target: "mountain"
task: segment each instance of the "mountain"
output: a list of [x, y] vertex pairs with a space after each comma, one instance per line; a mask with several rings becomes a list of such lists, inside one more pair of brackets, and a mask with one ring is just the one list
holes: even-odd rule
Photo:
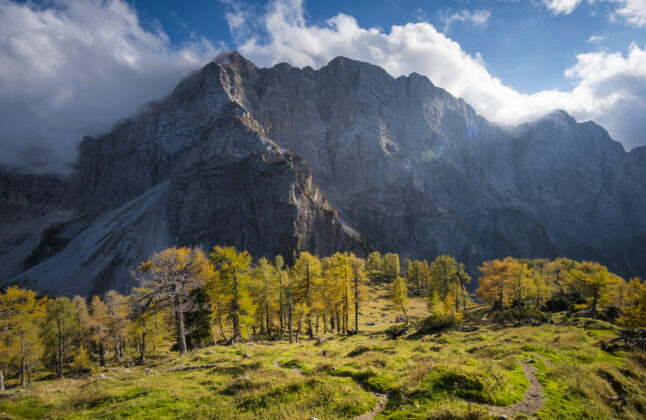
[[[75, 172], [63, 181], [0, 172], [1, 209], [24, 224], [0, 225], [2, 236], [12, 228], [12, 238], [0, 257], [0, 283], [16, 282], [54, 293], [99, 293], [110, 288], [126, 291], [133, 285], [127, 271], [154, 251], [166, 246], [230, 244], [250, 251], [254, 256], [282, 254], [289, 259], [294, 251], [307, 250], [323, 255], [340, 249], [362, 254], [374, 250], [430, 259], [447, 252], [467, 264], [472, 275], [483, 260], [504, 256], [552, 258], [558, 256], [599, 261], [623, 276], [646, 275], [646, 150], [640, 147], [628, 153], [594, 122], [579, 123], [560, 110], [537, 121], [510, 128], [489, 123], [462, 100], [437, 87], [422, 75], [394, 78], [377, 66], [340, 57], [318, 70], [279, 64], [271, 68], [259, 68], [235, 52], [228, 52], [183, 80], [168, 97], [151, 104], [149, 110], [119, 125], [106, 136], [83, 138]], [[12, 182], [17, 176], [30, 177], [31, 181]], [[30, 199], [16, 200], [22, 194]]]

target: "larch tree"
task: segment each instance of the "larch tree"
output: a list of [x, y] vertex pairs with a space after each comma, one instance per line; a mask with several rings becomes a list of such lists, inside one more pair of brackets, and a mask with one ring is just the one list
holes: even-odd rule
[[13, 286], [8, 288], [4, 294], [0, 295], [1, 302], [0, 307], [4, 308], [3, 312], [8, 330], [9, 348], [18, 360], [20, 368], [21, 386], [26, 387], [27, 377], [31, 378], [31, 367], [40, 356], [41, 347], [40, 346], [39, 327], [45, 315], [44, 307], [46, 299], [37, 299], [36, 292]]
[[485, 303], [489, 304], [495, 309], [503, 310], [512, 302], [512, 293], [509, 274], [508, 276], [508, 264], [498, 259], [490, 261], [486, 261], [478, 268], [482, 274], [479, 280], [479, 287], [476, 293]]
[[162, 307], [172, 309], [175, 319], [177, 342], [179, 353], [184, 354], [188, 353], [186, 342], [185, 314], [195, 305], [190, 297], [191, 291], [204, 285], [208, 264], [203, 251], [198, 248], [183, 248], [169, 248], [153, 254], [148, 261], [142, 263], [133, 274], [140, 282], [142, 287], [150, 290], [149, 294], [141, 298], [145, 300], [145, 305], [158, 305]]
[[285, 284], [284, 284], [286, 276], [285, 266], [283, 257], [280, 255], [276, 255], [272, 267], [274, 271], [274, 277], [277, 284], [278, 290], [278, 297], [279, 301], [278, 308], [279, 310], [280, 332], [281, 339], [284, 335], [285, 306]]
[[375, 281], [381, 278], [381, 269], [382, 263], [381, 256], [379, 252], [375, 251], [375, 252], [370, 253], [366, 261], [366, 273], [368, 277], [371, 281]]
[[227, 344], [230, 344], [230, 339], [226, 336], [224, 324], [224, 319], [228, 316], [225, 312], [228, 300], [228, 297], [225, 295], [224, 286], [220, 279], [220, 273], [214, 270], [211, 263], [209, 269], [207, 276], [206, 287], [206, 291], [209, 296], [212, 314], [214, 320], [217, 324], [222, 337]]
[[106, 325], [109, 339], [114, 351], [114, 357], [117, 362], [121, 361], [125, 354], [125, 343], [127, 339], [127, 335], [129, 328], [127, 297], [120, 294], [113, 290], [104, 293], [104, 302], [106, 306]]
[[391, 282], [395, 281], [398, 276], [400, 276], [400, 262], [399, 255], [395, 253], [388, 253], [383, 256], [381, 267], [382, 275], [386, 281]]
[[255, 304], [257, 308], [256, 313], [257, 319], [261, 328], [261, 333], [266, 332], [267, 336], [271, 336], [271, 320], [275, 305], [277, 288], [274, 282], [273, 273], [274, 269], [266, 258], [261, 257], [252, 271], [253, 285], [253, 296]]
[[588, 307], [593, 318], [597, 318], [597, 310], [599, 305], [607, 303], [611, 298], [610, 294], [617, 279], [616, 276], [612, 276], [608, 271], [606, 267], [594, 262], [583, 261], [574, 268], [569, 270], [566, 279], [568, 286], [579, 293], [589, 302]]
[[443, 300], [454, 285], [459, 285], [458, 272], [458, 267], [454, 258], [448, 255], [440, 255], [431, 263], [429, 273], [431, 284], [430, 291], [437, 291], [441, 299]]
[[312, 323], [311, 309], [313, 304], [312, 300], [316, 289], [321, 277], [321, 263], [319, 258], [307, 252], [303, 251], [299, 255], [294, 265], [293, 270], [295, 276], [294, 283], [295, 288], [294, 292], [296, 301], [299, 305], [301, 314], [300, 318], [307, 317], [308, 334], [310, 338], [314, 338], [314, 333]]
[[42, 329], [42, 336], [45, 346], [46, 352], [55, 356], [53, 358], [56, 362], [56, 370], [59, 378], [63, 378], [63, 366], [65, 357], [71, 352], [71, 347], [79, 329], [76, 315], [76, 306], [67, 297], [61, 297], [48, 300], [45, 306], [45, 314]]
[[522, 304], [527, 297], [527, 290], [530, 286], [532, 271], [525, 262], [507, 256], [503, 261], [507, 268], [506, 271], [507, 276], [512, 289], [514, 300], [517, 304]]
[[466, 284], [469, 284], [472, 278], [467, 274], [465, 265], [462, 263], [458, 263], [456, 273], [457, 280], [456, 283], [457, 292], [456, 290], [456, 313], [459, 309], [460, 293], [462, 297], [463, 311], [466, 311], [466, 307], [468, 295], [466, 288]]
[[148, 338], [156, 333], [155, 327], [156, 305], [146, 305], [146, 300], [141, 298], [150, 294], [152, 290], [144, 288], [133, 288], [132, 292], [127, 301], [128, 307], [128, 315], [130, 322], [130, 335], [135, 337], [135, 341], [139, 351], [139, 356], [137, 360], [137, 364], [141, 365], [146, 363], [146, 353], [148, 345]]
[[86, 347], [91, 343], [91, 334], [92, 322], [90, 318], [86, 299], [76, 294], [72, 299], [72, 303], [74, 306], [74, 316], [76, 324], [76, 336], [74, 339], [75, 352], [74, 357], [74, 363], [77, 373], [82, 373], [83, 369], [89, 367], [89, 358], [87, 354]]
[[223, 296], [224, 307], [224, 311], [231, 322], [232, 335], [228, 342], [232, 344], [239, 342], [242, 338], [241, 330], [242, 325], [246, 325], [253, 320], [255, 313], [255, 306], [251, 298], [249, 289], [251, 278], [251, 257], [247, 251], [238, 252], [234, 247], [227, 247], [215, 246], [210, 255], [210, 259], [217, 274], [217, 278], [220, 284], [220, 290]]
[[364, 299], [367, 277], [365, 267], [365, 262], [363, 259], [358, 257], [353, 254], [350, 254], [350, 264], [352, 269], [355, 312], [355, 334], [359, 332], [359, 308]]
[[335, 311], [337, 316], [336, 319], [337, 330], [348, 333], [349, 308], [352, 300], [352, 293], [353, 271], [351, 264], [350, 257], [347, 253], [341, 253], [337, 252], [330, 258], [328, 271], [333, 282], [333, 287], [334, 299], [337, 304], [335, 305], [338, 309]]
[[96, 348], [99, 354], [100, 367], [105, 367], [106, 342], [108, 338], [108, 331], [109, 317], [107, 311], [107, 307], [100, 297], [95, 295], [92, 298], [89, 309], [89, 313], [91, 321], [91, 335], [94, 343], [96, 343]]
[[626, 286], [625, 297], [624, 299], [625, 303], [622, 309], [622, 314], [619, 320], [620, 323], [632, 328], [646, 328], [646, 283], [639, 278], [632, 278]]
[[407, 280], [410, 286], [415, 289], [415, 294], [419, 296], [421, 291], [421, 277], [420, 273], [422, 264], [421, 261], [412, 261], [408, 264], [407, 275]]
[[408, 304], [408, 290], [405, 279], [398, 275], [392, 283], [391, 288], [391, 302], [394, 308], [401, 309], [407, 320], [408, 318], [407, 314]]

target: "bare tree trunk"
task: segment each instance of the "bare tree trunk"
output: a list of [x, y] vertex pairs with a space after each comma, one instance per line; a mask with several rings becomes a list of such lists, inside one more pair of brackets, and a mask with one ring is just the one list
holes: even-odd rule
[[144, 364], [146, 360], [145, 361], [146, 341], [146, 334], [145, 330], [143, 330], [141, 336], [140, 351], [140, 355], [138, 360], [138, 364]]
[[455, 307], [455, 311], [456, 313], [459, 312], [459, 300], [460, 283], [461, 283], [458, 279], [456, 282], [456, 294], [455, 299], [456, 297]]
[[26, 384], [25, 360], [24, 341], [24, 333], [21, 332], [21, 384], [22, 388], [25, 388]]
[[237, 343], [241, 338], [240, 328], [239, 311], [239, 306], [237, 288], [238, 285], [236, 276], [234, 274], [233, 279], [233, 296], [231, 306], [231, 311], [233, 331], [233, 335], [231, 339], [230, 343]]
[[31, 363], [27, 363], [27, 368], [28, 384], [31, 385], [32, 383], [31, 373], [32, 367]]
[[279, 297], [280, 329], [280, 337], [282, 338], [284, 335], [284, 325], [283, 320], [284, 310], [283, 299], [282, 278], [282, 274], [280, 271], [280, 267], [279, 269]]
[[180, 296], [177, 293], [174, 298], [175, 315], [177, 335], [177, 340], [179, 352], [181, 354], [186, 354], [189, 352], [187, 351], [186, 338], [184, 320], [184, 315], [181, 306]]
[[266, 305], [266, 326], [267, 336], [269, 337], [271, 336], [270, 321], [269, 311], [270, 311], [269, 307], [269, 303], [267, 300]]
[[63, 363], [62, 359], [63, 353], [62, 332], [60, 315], [58, 316], [57, 316], [58, 338], [58, 376], [59, 378], [63, 378]]
[[105, 349], [103, 340], [102, 337], [99, 341], [99, 349], [100, 363], [100, 367], [104, 367], [106, 366], [105, 359]]
[[592, 308], [591, 306], [593, 320], [597, 318], [597, 311], [596, 311], [598, 296], [598, 290], [595, 290], [593, 297]]
[[289, 342], [293, 344], [293, 307], [292, 286], [291, 277], [290, 275], [289, 282], [289, 311], [288, 318], [289, 338]]
[[[359, 299], [358, 280], [358, 276], [355, 274], [354, 284], [355, 288], [355, 333], [359, 333]], [[418, 294], [419, 292], [419, 287], [418, 288]], [[419, 281], [418, 280], [418, 284], [419, 286]]]
[[0, 369], [0, 391], [5, 391], [4, 378], [3, 373]]

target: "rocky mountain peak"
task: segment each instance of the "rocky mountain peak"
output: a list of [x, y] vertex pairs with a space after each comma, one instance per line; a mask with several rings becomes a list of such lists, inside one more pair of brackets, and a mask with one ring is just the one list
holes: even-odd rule
[[0, 282], [21, 282], [40, 289], [82, 294], [116, 288], [126, 292], [132, 283], [127, 270], [154, 250], [171, 245], [234, 245], [257, 256], [290, 255], [302, 249], [324, 255], [338, 250], [396, 252], [405, 256], [430, 259], [447, 253], [466, 263], [473, 276], [482, 260], [506, 257], [565, 257], [597, 260], [623, 276], [646, 275], [646, 262], [639, 250], [646, 249], [646, 166], [641, 148], [628, 153], [593, 122], [579, 123], [561, 110], [531, 123], [507, 130], [488, 122], [465, 103], [417, 73], [395, 79], [377, 66], [339, 56], [318, 70], [281, 64], [261, 69], [232, 50], [185, 78], [167, 97], [156, 102], [151, 110], [125, 122], [106, 135], [83, 140], [72, 193], [47, 215], [39, 214], [16, 238], [28, 238], [0, 257]]

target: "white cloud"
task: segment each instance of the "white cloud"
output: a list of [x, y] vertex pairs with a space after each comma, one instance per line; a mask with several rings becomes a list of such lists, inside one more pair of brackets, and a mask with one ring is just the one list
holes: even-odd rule
[[646, 26], [646, 0], [614, 0], [620, 3], [620, 7], [615, 11], [615, 15], [619, 16], [625, 19], [629, 24], [640, 27]]
[[[646, 0], [600, 0], [607, 2], [616, 4], [617, 8], [609, 15], [612, 20], [624, 19], [629, 24], [634, 26], [641, 27], [646, 26]], [[564, 13], [569, 15], [583, 0], [542, 0], [546, 7], [556, 14]], [[595, 0], [588, 0], [589, 3], [593, 3]]]
[[216, 55], [216, 49], [205, 39], [195, 39], [189, 44], [174, 48], [161, 29], [147, 30], [142, 27], [134, 10], [122, 0], [55, 0], [40, 6], [30, 2], [22, 3], [0, 0], [0, 115], [1, 163], [30, 166], [36, 170], [62, 170], [74, 160], [78, 142], [82, 135], [99, 133], [107, 130], [119, 119], [134, 115], [144, 103], [167, 94], [181, 78]]
[[427, 22], [410, 23], [403, 26], [393, 26], [388, 32], [373, 28], [361, 28], [353, 17], [342, 14], [336, 15], [321, 26], [309, 25], [305, 22], [301, 0], [277, 0], [272, 3], [264, 16], [254, 16], [254, 22], [259, 21], [268, 36], [252, 35], [239, 45], [238, 50], [257, 64], [267, 66], [283, 61], [299, 66], [321, 67], [333, 58], [340, 55], [377, 64], [394, 76], [405, 75], [415, 72], [428, 76], [433, 83], [466, 100], [480, 113], [492, 121], [505, 124], [514, 124], [534, 119], [554, 109], [564, 109], [580, 120], [593, 119], [605, 125], [616, 139], [622, 141], [628, 148], [645, 143], [646, 121], [638, 114], [646, 115], [646, 50], [634, 43], [626, 57], [621, 54], [591, 53], [577, 55], [577, 64], [564, 73], [576, 84], [571, 91], [548, 90], [529, 95], [518, 92], [490, 74], [479, 54], [472, 56], [463, 51], [460, 45], [437, 30]]
[[604, 40], [606, 38], [603, 36], [595, 35], [591, 35], [587, 40], [586, 43], [598, 43]]
[[477, 10], [475, 11], [463, 10], [450, 14], [446, 14], [441, 18], [445, 25], [443, 32], [448, 33], [451, 25], [455, 22], [469, 22], [477, 26], [483, 26], [489, 19], [492, 13], [488, 10]]
[[543, 2], [547, 8], [551, 10], [553, 13], [558, 14], [562, 13], [565, 14], [570, 14], [579, 4], [582, 0], [543, 0]]

